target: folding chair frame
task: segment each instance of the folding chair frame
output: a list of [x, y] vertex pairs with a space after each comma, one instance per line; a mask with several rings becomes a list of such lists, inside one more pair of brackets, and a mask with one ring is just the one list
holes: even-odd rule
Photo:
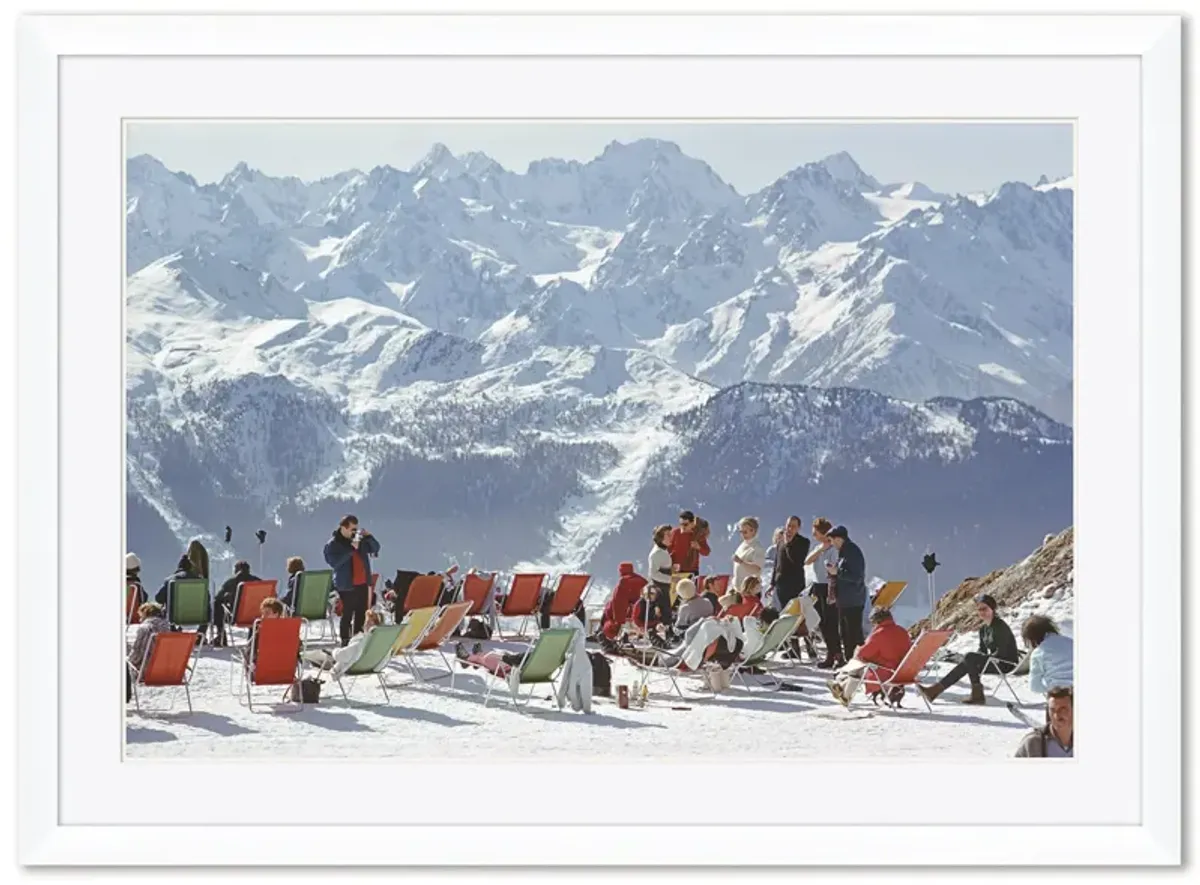
[[790, 615], [782, 617], [794, 617], [795, 621], [790, 629], [781, 638], [773, 648], [765, 652], [757, 652], [749, 658], [741, 656], [735, 661], [731, 675], [731, 680], [738, 679], [745, 688], [750, 688], [750, 684], [746, 679], [742, 671], [747, 667], [762, 669], [764, 673], [772, 682], [771, 691], [779, 691], [782, 687], [782, 683], [772, 671], [778, 669], [789, 669], [789, 665], [778, 664], [775, 659], [785, 646], [794, 636], [803, 620], [802, 616], [796, 615]]
[[[440, 608], [425, 629], [412, 645], [400, 652], [404, 662], [416, 681], [427, 685], [430, 681], [449, 677], [450, 686], [453, 690], [455, 673], [453, 665], [440, 646], [436, 648], [423, 650], [436, 652], [441, 658], [448, 673], [438, 675], [429, 680], [419, 674], [416, 664], [415, 655], [422, 652], [419, 646], [445, 615], [446, 610], [451, 606], [447, 605]], [[458, 627], [467, 621], [470, 609], [467, 609], [460, 619]]]
[[[280, 712], [289, 713], [302, 711], [304, 707], [303, 694], [300, 685], [303, 674], [303, 661], [306, 650], [305, 643], [305, 635], [306, 619], [301, 619], [298, 656], [295, 665], [295, 678], [285, 691], [280, 703], [273, 706], [272, 712]], [[252, 712], [256, 712], [253, 706], [253, 686], [250, 670], [258, 640], [258, 634], [252, 631], [251, 641], [244, 656], [241, 649], [235, 650], [235, 655], [241, 656], [242, 683], [245, 688], [245, 703]], [[299, 698], [298, 702], [287, 702], [287, 693], [293, 686]], [[239, 689], [239, 704], [243, 703]]]
[[[988, 656], [981, 671], [981, 676], [986, 675], [998, 675], [999, 679], [987, 697], [997, 698], [1001, 686], [1007, 687], [1015, 702], [1019, 705], [1023, 702], [1007, 678], [1008, 674], [1001, 670], [997, 665], [1001, 663], [1008, 663], [995, 656]], [[1019, 669], [1021, 663], [1019, 660], [1013, 667], [1011, 672]], [[992, 668], [990, 672], [988, 667]]]
[[[140, 699], [138, 688], [144, 675], [146, 666], [151, 659], [157, 639], [160, 634], [153, 634], [140, 667], [134, 668], [132, 664], [126, 661], [126, 665], [132, 676], [132, 691], [136, 711], [140, 716], [144, 712], [140, 705]], [[185, 673], [184, 679], [181, 684], [184, 690], [189, 714], [194, 712], [190, 697], [189, 683], [194, 673], [198, 655], [199, 643], [195, 642], [193, 647]], [[170, 712], [175, 708], [173, 703], [164, 710], [152, 710], [147, 712]], [[148, 686], [142, 685], [143, 688], [177, 688], [180, 686]]]

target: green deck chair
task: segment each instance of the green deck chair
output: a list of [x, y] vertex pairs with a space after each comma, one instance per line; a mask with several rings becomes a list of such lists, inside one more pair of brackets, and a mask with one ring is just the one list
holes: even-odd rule
[[383, 673], [394, 654], [394, 649], [404, 625], [392, 625], [379, 625], [368, 631], [359, 657], [341, 677], [336, 679], [344, 698], [349, 701], [349, 692], [343, 683], [343, 679], [351, 679], [351, 689], [354, 681], [358, 676], [375, 675], [385, 695], [385, 703], [391, 703]]
[[541, 631], [537, 639], [526, 652], [522, 660], [516, 668], [519, 672], [516, 682], [496, 676], [490, 681], [484, 704], [486, 708], [496, 684], [503, 683], [509, 687], [514, 705], [519, 710], [522, 705], [520, 687], [528, 684], [531, 688], [523, 703], [527, 704], [534, 691], [532, 687], [541, 684], [549, 684], [556, 689], [554, 678], [563, 667], [574, 640], [575, 628], [554, 628]]
[[337, 632], [333, 624], [329, 603], [333, 574], [332, 570], [306, 570], [301, 573], [300, 581], [292, 601], [294, 616], [299, 617], [304, 621], [304, 633], [307, 642], [307, 633], [310, 626], [317, 623], [322, 624], [321, 639], [324, 640], [328, 634], [328, 639], [336, 639]]
[[731, 678], [739, 679], [743, 685], [749, 687], [742, 670], [748, 668], [762, 669], [765, 675], [771, 679], [777, 690], [782, 684], [768, 666], [773, 663], [772, 659], [797, 630], [801, 620], [799, 615], [788, 615], [777, 618], [768, 629], [760, 646], [754, 653], [736, 662]]
[[167, 617], [170, 624], [177, 627], [194, 627], [209, 623], [211, 616], [211, 604], [208, 581], [204, 579], [179, 579], [169, 582], [167, 596]]

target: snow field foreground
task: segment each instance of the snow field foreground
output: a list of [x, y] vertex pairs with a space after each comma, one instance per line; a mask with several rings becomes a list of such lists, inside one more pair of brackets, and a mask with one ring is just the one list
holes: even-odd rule
[[[131, 759], [170, 757], [191, 759], [343, 756], [440, 760], [485, 757], [490, 759], [655, 760], [678, 758], [686, 745], [689, 762], [697, 756], [728, 758], [730, 749], [750, 747], [768, 757], [843, 759], [954, 759], [1011, 757], [1025, 729], [1005, 708], [1006, 689], [984, 707], [962, 706], [967, 680], [944, 694], [930, 714], [911, 688], [899, 712], [875, 706], [861, 693], [848, 711], [834, 701], [825, 685], [830, 675], [806, 663], [781, 675], [784, 680], [803, 686], [803, 692], [776, 692], [736, 685], [713, 700], [693, 677], [679, 680], [687, 700], [680, 700], [665, 679], [652, 680], [648, 706], [623, 710], [616, 705], [616, 685], [635, 682], [638, 672], [621, 659], [613, 660], [613, 698], [595, 698], [591, 715], [551, 704], [549, 686], [538, 686], [526, 713], [513, 710], [505, 686], [498, 686], [487, 709], [482, 705], [489, 675], [456, 667], [453, 691], [445, 677], [423, 687], [395, 662], [388, 677], [391, 704], [386, 704], [376, 679], [359, 678], [345, 701], [332, 681], [322, 686], [321, 702], [298, 713], [252, 712], [230, 693], [231, 649], [201, 650], [190, 690], [195, 714], [188, 715], [181, 690], [175, 698], [173, 713], [136, 713], [131, 703], [126, 712], [126, 756]], [[142, 689], [143, 706], [161, 710], [172, 700], [168, 689]], [[1026, 678], [1010, 679], [1032, 717], [1040, 716]], [[441, 666], [441, 659], [428, 652], [418, 658], [421, 673], [432, 678]], [[283, 688], [257, 689], [254, 698], [279, 702]], [[486, 643], [490, 647], [516, 651], [518, 643]], [[990, 693], [996, 677], [985, 677], [985, 685]]]

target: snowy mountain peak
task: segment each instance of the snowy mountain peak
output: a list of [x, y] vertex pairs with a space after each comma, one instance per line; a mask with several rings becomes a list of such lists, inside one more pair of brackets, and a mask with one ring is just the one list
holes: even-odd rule
[[413, 166], [410, 172], [416, 179], [429, 178], [439, 181], [455, 178], [465, 174], [467, 170], [460, 160], [442, 143], [436, 142], [421, 160]]
[[850, 185], [860, 192], [876, 192], [882, 189], [879, 182], [865, 172], [848, 152], [842, 151], [825, 157], [816, 164], [823, 168], [834, 180]]

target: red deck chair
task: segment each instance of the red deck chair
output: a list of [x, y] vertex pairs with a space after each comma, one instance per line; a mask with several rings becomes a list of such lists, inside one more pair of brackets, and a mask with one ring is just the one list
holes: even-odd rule
[[278, 583], [276, 579], [242, 582], [237, 586], [232, 607], [226, 607], [225, 612], [226, 625], [230, 628], [239, 627], [249, 631], [260, 615], [262, 602], [266, 599], [276, 597]]
[[137, 712], [141, 712], [138, 686], [159, 688], [183, 686], [190, 714], [192, 710], [188, 685], [193, 671], [192, 657], [196, 647], [197, 634], [191, 631], [172, 632], [164, 631], [153, 635], [141, 668], [137, 670], [127, 661], [132, 677], [133, 695]]
[[127, 584], [125, 601], [126, 619], [126, 626], [131, 626], [139, 624], [141, 620], [138, 610], [138, 600], [137, 585], [133, 584]]
[[[439, 574], [433, 575], [421, 575], [413, 579], [410, 585], [402, 607], [401, 616], [407, 614], [414, 609], [437, 607], [443, 584], [443, 577]], [[398, 616], [398, 623], [403, 618]]]
[[478, 574], [468, 574], [465, 578], [462, 589], [462, 601], [472, 603], [467, 613], [468, 617], [481, 614], [486, 606], [496, 578], [495, 572], [485, 577]]
[[583, 598], [590, 579], [590, 575], [582, 574], [568, 574], [560, 576], [548, 613], [552, 617], [566, 617], [574, 614], [576, 608]]
[[508, 594], [504, 598], [499, 611], [494, 613], [495, 619], [495, 633], [501, 640], [505, 638], [500, 629], [499, 618], [522, 618], [521, 628], [513, 638], [521, 638], [525, 636], [524, 631], [530, 617], [539, 613], [543, 584], [547, 575], [538, 573], [527, 573], [513, 575]]
[[253, 634], [248, 653], [242, 656], [242, 663], [247, 705], [253, 710], [252, 688], [256, 686], [296, 686], [296, 696], [301, 700], [290, 705], [280, 705], [279, 710], [290, 712], [303, 709], [303, 700], [300, 692], [301, 656], [303, 649], [301, 637], [301, 618], [269, 618], [259, 620], [257, 629]]
[[[874, 665], [868, 665], [863, 674], [864, 684], [868, 678], [878, 681], [885, 698], [893, 687], [915, 686], [932, 658], [955, 633], [951, 630], [923, 632], [912, 645], [894, 673], [885, 679], [882, 671]], [[932, 707], [922, 693], [918, 693], [931, 713]]]

